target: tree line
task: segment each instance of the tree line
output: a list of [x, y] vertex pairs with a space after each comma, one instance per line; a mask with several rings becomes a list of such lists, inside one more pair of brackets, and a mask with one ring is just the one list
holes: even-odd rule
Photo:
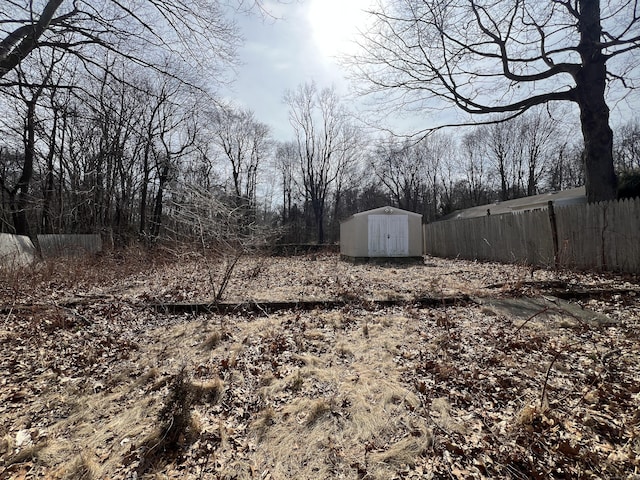
[[[2, 120], [4, 134], [0, 147], [1, 231], [15, 233], [101, 233], [122, 242], [133, 239], [155, 240], [171, 227], [172, 208], [188, 199], [194, 190], [207, 192], [232, 206], [243, 221], [281, 228], [281, 241], [294, 243], [338, 241], [339, 222], [357, 211], [389, 205], [420, 213], [430, 222], [458, 209], [584, 185], [582, 146], [575, 138], [575, 128], [562, 123], [563, 112], [551, 116], [547, 110], [534, 110], [514, 120], [452, 131], [440, 131], [419, 139], [367, 132], [354, 120], [345, 102], [333, 89], [306, 84], [284, 95], [289, 106], [294, 135], [289, 141], [274, 141], [268, 125], [258, 120], [252, 110], [224, 103], [212, 103], [198, 91], [170, 77], [123, 67], [127, 80], [114, 81], [116, 65], [110, 75], [82, 79], [82, 89], [42, 89], [24, 84], [11, 97], [12, 112]], [[634, 121], [620, 127], [615, 152], [617, 170], [625, 173], [640, 169], [640, 122]], [[19, 197], [27, 156], [31, 167], [28, 195]]]
[[[160, 239], [201, 231], [199, 216], [232, 216], [239, 229], [248, 233], [256, 226], [271, 228], [282, 243], [337, 242], [340, 221], [357, 212], [389, 204], [422, 214], [426, 222], [436, 220], [458, 209], [583, 185], [588, 179], [591, 152], [576, 134], [582, 127], [566, 121], [574, 113], [555, 103], [522, 106], [516, 115], [495, 116], [479, 125], [429, 131], [417, 136], [396, 136], [365, 129], [335, 89], [308, 83], [284, 93], [293, 135], [286, 141], [273, 139], [269, 125], [259, 120], [251, 110], [222, 100], [214, 93], [219, 79], [231, 64], [238, 38], [232, 22], [227, 22], [222, 3], [205, 1], [206, 8], [194, 8], [190, 2], [150, 2], [143, 0], [105, 2], [98, 8], [92, 2], [52, 0], [37, 2], [11, 2], [11, 8], [0, 13], [0, 108], [0, 231], [33, 236], [38, 233], [99, 233], [118, 244], [136, 240], [152, 243]], [[612, 166], [622, 180], [640, 170], [640, 123], [636, 120], [618, 125], [612, 145]], [[472, 2], [480, 28], [486, 23], [488, 12]], [[378, 13], [383, 34], [390, 35], [391, 16]], [[434, 21], [446, 12], [429, 11]], [[505, 42], [484, 31], [498, 45]], [[411, 75], [403, 63], [401, 74]]]

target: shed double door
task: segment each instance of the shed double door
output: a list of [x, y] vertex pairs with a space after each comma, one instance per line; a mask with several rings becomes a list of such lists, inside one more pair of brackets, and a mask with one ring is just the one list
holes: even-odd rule
[[395, 257], [408, 256], [409, 250], [409, 242], [408, 215], [368, 215], [368, 255], [371, 257]]

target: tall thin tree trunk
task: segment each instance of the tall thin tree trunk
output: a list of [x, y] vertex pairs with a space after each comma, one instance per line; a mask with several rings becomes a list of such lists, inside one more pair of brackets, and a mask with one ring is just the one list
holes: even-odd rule
[[148, 187], [150, 177], [149, 156], [149, 148], [148, 144], [145, 148], [143, 159], [143, 178], [141, 186], [140, 203], [139, 233], [140, 236], [144, 236], [146, 232], [147, 205]]
[[164, 188], [169, 176], [169, 161], [167, 160], [163, 166], [159, 178], [159, 183], [158, 190], [156, 195], [154, 207], [151, 224], [151, 235], [154, 240], [159, 236], [162, 219], [163, 199]]
[[12, 213], [14, 226], [14, 230], [17, 235], [25, 235], [30, 236], [30, 230], [26, 211], [28, 203], [29, 187], [31, 179], [33, 175], [33, 166], [35, 151], [35, 117], [36, 97], [27, 103], [27, 111], [24, 135], [24, 161], [21, 175], [12, 193]]
[[43, 232], [48, 234], [53, 233], [53, 226], [52, 222], [53, 210], [53, 205], [52, 207], [54, 192], [54, 164], [58, 118], [58, 111], [54, 110], [53, 122], [47, 157], [47, 164], [46, 185], [44, 195], [44, 200], [42, 218], [42, 224]]

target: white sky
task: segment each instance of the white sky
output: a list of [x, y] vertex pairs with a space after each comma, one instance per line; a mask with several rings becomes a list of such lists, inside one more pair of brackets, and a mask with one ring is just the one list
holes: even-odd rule
[[274, 139], [287, 140], [292, 138], [293, 133], [288, 120], [288, 108], [283, 101], [285, 90], [293, 90], [300, 84], [315, 81], [319, 89], [335, 86], [339, 94], [346, 95], [349, 90], [344, 71], [338, 64], [335, 56], [349, 52], [354, 46], [353, 41], [359, 28], [364, 28], [366, 17], [362, 10], [371, 4], [373, 0], [306, 0], [279, 4], [275, 1], [267, 1], [267, 7], [277, 19], [263, 19], [256, 15], [239, 18], [239, 26], [246, 43], [238, 51], [242, 64], [238, 69], [237, 77], [231, 86], [223, 92], [225, 96], [254, 111], [258, 120], [271, 126]]
[[[366, 26], [367, 16], [364, 9], [376, 4], [375, 0], [262, 0], [268, 10], [276, 19], [264, 19], [257, 15], [248, 15], [237, 19], [245, 42], [238, 52], [242, 65], [238, 68], [236, 77], [230, 86], [221, 92], [227, 98], [254, 111], [258, 120], [269, 125], [275, 140], [291, 140], [293, 135], [288, 119], [288, 108], [283, 101], [284, 92], [306, 82], [315, 81], [319, 88], [335, 86], [339, 94], [346, 95], [349, 91], [346, 73], [336, 60], [337, 55], [350, 53], [355, 47], [353, 42], [357, 37], [357, 32]], [[620, 103], [612, 102], [612, 124], [622, 123], [636, 115], [638, 96], [634, 95]], [[425, 118], [409, 114], [405, 117], [384, 119], [396, 127], [406, 131], [416, 131], [428, 126]], [[445, 117], [454, 123], [459, 112], [452, 107], [439, 112], [437, 123], [441, 123]], [[577, 121], [577, 116], [570, 121]]]

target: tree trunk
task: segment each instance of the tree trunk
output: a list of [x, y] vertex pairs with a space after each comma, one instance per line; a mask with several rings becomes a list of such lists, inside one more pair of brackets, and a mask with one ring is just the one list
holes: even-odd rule
[[535, 172], [535, 163], [536, 159], [532, 157], [529, 162], [529, 172], [527, 186], [527, 196], [532, 196], [537, 194], [537, 182]]
[[317, 239], [317, 241], [318, 245], [322, 245], [324, 242], [325, 238], [324, 234], [323, 215], [319, 214], [316, 219], [317, 229], [318, 234]]
[[154, 207], [151, 224], [151, 236], [154, 241], [159, 236], [162, 219], [163, 201], [163, 195], [165, 186], [169, 176], [169, 162], [168, 159], [163, 166], [159, 178], [159, 183], [158, 190], [156, 195]]
[[139, 234], [142, 238], [146, 233], [147, 204], [148, 190], [148, 186], [150, 177], [149, 156], [149, 145], [146, 145], [143, 160], [143, 178], [141, 186], [140, 203]]
[[506, 161], [504, 157], [500, 156], [499, 161], [499, 172], [501, 184], [501, 190], [500, 201], [507, 201], [509, 198], [507, 180], [506, 176], [505, 161]]
[[28, 200], [28, 194], [30, 182], [33, 175], [33, 167], [35, 147], [35, 113], [36, 101], [35, 98], [27, 103], [27, 109], [26, 122], [24, 134], [24, 161], [21, 175], [11, 195], [12, 213], [15, 234], [30, 236], [30, 230], [26, 212]]
[[53, 233], [53, 224], [52, 220], [53, 214], [53, 200], [55, 188], [54, 181], [54, 160], [55, 154], [57, 129], [59, 113], [55, 108], [54, 113], [51, 135], [49, 145], [49, 149], [47, 157], [47, 162], [46, 185], [44, 195], [43, 203], [42, 223], [43, 233], [48, 234]]
[[312, 198], [311, 201], [313, 214], [315, 219], [317, 238], [317, 242], [319, 245], [324, 243], [325, 238], [324, 233], [324, 202], [320, 199], [316, 198]]
[[613, 133], [609, 125], [609, 109], [605, 100], [606, 74], [606, 59], [599, 46], [601, 33], [600, 14], [600, 2], [596, 0], [579, 0], [580, 16], [579, 28], [581, 36], [579, 50], [582, 60], [582, 67], [576, 76], [576, 100], [579, 106], [582, 130], [585, 145], [584, 158], [587, 199], [589, 203], [609, 200], [617, 198], [617, 179], [613, 164]]

